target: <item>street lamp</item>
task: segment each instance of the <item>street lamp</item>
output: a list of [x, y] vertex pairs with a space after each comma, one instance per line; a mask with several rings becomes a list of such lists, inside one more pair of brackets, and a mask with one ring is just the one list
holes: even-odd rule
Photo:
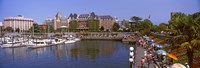
[[131, 52], [132, 51], [134, 50], [134, 47], [131, 47], [129, 48]]
[[130, 52], [130, 54], [129, 52], [130, 56], [134, 57], [132, 56], [134, 56], [134, 52]]
[[129, 59], [130, 64], [130, 68], [133, 68], [133, 64], [134, 60], [131, 56]]
[[134, 48], [132, 47], [128, 48], [130, 49], [130, 54], [129, 52], [130, 57], [129, 60], [130, 64], [130, 68], [133, 68], [134, 66], [134, 57], [135, 59], [134, 54]]

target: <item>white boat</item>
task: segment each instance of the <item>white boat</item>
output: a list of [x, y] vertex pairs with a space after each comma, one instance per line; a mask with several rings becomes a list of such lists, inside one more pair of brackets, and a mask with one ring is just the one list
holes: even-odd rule
[[27, 41], [22, 42], [22, 45], [30, 46], [28, 45], [33, 44], [33, 39], [30, 39]]
[[65, 41], [65, 44], [73, 43], [77, 42], [74, 40], [69, 40]]
[[[74, 43], [76, 42], [75, 37], [74, 37], [71, 35], [69, 35], [69, 36], [65, 42], [65, 44]], [[77, 38], [77, 40], [78, 40], [78, 39]]]
[[41, 40], [37, 39], [39, 40], [33, 39], [35, 40], [32, 40], [28, 42], [30, 44], [25, 44], [30, 48], [36, 48], [48, 46], [49, 44], [47, 40]]
[[74, 38], [75, 41], [80, 41], [82, 39], [78, 38]]
[[8, 39], [8, 41], [7, 39], [5, 43], [2, 43], [4, 44], [0, 46], [3, 48], [15, 47], [19, 47], [23, 46], [21, 42], [18, 42], [14, 40]]
[[57, 45], [65, 43], [65, 40], [61, 39], [53, 39], [52, 44]]

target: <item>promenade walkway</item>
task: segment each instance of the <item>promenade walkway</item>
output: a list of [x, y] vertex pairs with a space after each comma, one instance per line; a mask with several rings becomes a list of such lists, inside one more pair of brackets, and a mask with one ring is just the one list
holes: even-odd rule
[[[136, 68], [141, 68], [141, 60], [143, 56], [144, 58], [144, 53], [145, 49], [142, 47], [140, 47], [136, 46], [136, 55], [135, 62]], [[149, 68], [155, 68], [154, 65], [154, 63], [150, 63]], [[145, 68], [148, 68], [148, 64], [146, 62], [145, 64]]]

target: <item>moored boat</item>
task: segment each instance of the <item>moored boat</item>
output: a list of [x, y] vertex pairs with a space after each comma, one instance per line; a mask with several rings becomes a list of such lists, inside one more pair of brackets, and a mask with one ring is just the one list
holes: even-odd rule
[[80, 41], [82, 39], [78, 38], [74, 38], [75, 41]]
[[10, 39], [7, 39], [1, 46], [2, 48], [6, 48], [19, 47], [23, 46], [22, 43], [23, 42], [19, 42], [13, 39], [14, 40]]
[[50, 45], [51, 44], [47, 42], [49, 41], [42, 39], [44, 40], [39, 40], [35, 39], [30, 41], [29, 40], [29, 44], [25, 44], [29, 47], [27, 48], [36, 48], [45, 47]]
[[66, 40], [65, 43], [65, 44], [74, 43], [77, 41], [71, 39], [70, 40]]
[[59, 39], [55, 38], [54, 40], [53, 38], [52, 44], [57, 45], [59, 45], [65, 43], [65, 40], [63, 39]]

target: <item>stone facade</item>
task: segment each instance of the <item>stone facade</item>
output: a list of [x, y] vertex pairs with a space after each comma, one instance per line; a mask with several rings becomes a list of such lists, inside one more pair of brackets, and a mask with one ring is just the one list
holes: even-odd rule
[[[114, 22], [116, 22], [115, 18], [109, 15], [99, 16], [94, 13], [94, 12], [87, 14], [81, 14], [79, 15], [75, 13], [73, 15], [72, 13], [67, 17], [63, 17], [59, 11], [53, 19], [46, 19], [45, 22], [46, 24], [53, 25], [55, 30], [62, 27], [63, 26], [67, 26], [65, 27], [69, 28], [69, 22], [72, 21], [76, 21], [78, 22], [77, 27], [78, 25], [77, 29], [88, 29], [88, 20], [99, 20], [100, 26], [99, 24], [99, 29], [102, 25], [105, 29], [106, 30], [107, 30], [111, 31], [112, 29], [112, 25], [113, 27]], [[48, 22], [53, 22], [51, 23], [46, 23]]]
[[59, 28], [66, 27], [68, 28], [68, 22], [66, 17], [62, 17], [61, 13], [59, 11], [54, 18], [53, 20], [54, 24], [54, 28], [55, 30]]
[[104, 30], [112, 31], [112, 27], [115, 22], [116, 22], [115, 18], [114, 18], [109, 15], [105, 15], [103, 16], [99, 16], [100, 23], [100, 27], [103, 26], [104, 28]]

